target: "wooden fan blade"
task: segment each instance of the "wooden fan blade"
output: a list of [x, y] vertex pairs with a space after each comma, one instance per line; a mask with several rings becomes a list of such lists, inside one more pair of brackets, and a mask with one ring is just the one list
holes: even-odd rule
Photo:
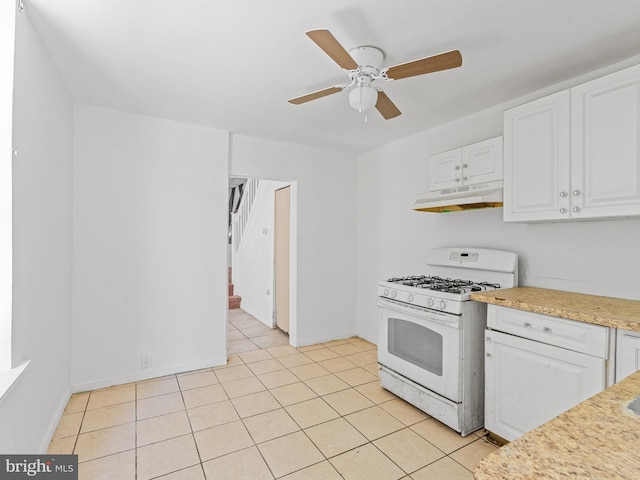
[[343, 87], [334, 86], [325, 89], [314, 92], [298, 97], [288, 100], [288, 102], [297, 105], [330, 95], [336, 93], [343, 91]]
[[324, 29], [306, 31], [307, 36], [310, 38], [342, 68], [348, 70], [353, 70], [359, 68], [355, 61], [343, 47], [328, 30]]
[[378, 98], [375, 107], [384, 118], [388, 120], [397, 116], [401, 114], [400, 110], [396, 106], [390, 99], [383, 91], [378, 91]]
[[462, 66], [462, 56], [458, 50], [454, 50], [449, 52], [433, 56], [394, 66], [387, 69], [386, 73], [388, 78], [395, 80], [435, 72]]

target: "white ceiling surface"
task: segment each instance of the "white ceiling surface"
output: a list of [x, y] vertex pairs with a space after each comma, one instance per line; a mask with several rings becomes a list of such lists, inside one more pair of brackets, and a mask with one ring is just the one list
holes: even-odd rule
[[[429, 129], [434, 126], [616, 62], [640, 53], [640, 7], [637, 0], [368, 0], [189, 0], [25, 0], [27, 11], [76, 102], [145, 115], [225, 129], [238, 134], [359, 153]], [[363, 116], [349, 107], [346, 91], [302, 105], [291, 105], [286, 100], [349, 80], [339, 67], [304, 34], [307, 30], [327, 27], [347, 50], [362, 45], [374, 45], [386, 52], [385, 67], [456, 49], [461, 51], [464, 65], [460, 68], [380, 84], [403, 114], [387, 121], [373, 110], [365, 124]]]

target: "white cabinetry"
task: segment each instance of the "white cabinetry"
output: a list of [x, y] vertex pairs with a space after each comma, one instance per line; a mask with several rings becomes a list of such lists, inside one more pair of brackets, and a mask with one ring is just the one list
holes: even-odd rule
[[623, 70], [511, 109], [505, 112], [504, 133], [505, 156], [504, 195], [504, 220], [525, 222], [591, 219], [632, 216], [640, 216], [640, 65]]
[[609, 328], [492, 305], [488, 305], [488, 328], [485, 333], [485, 429], [509, 441], [513, 440], [604, 389], [608, 348]]
[[555, 220], [569, 217], [569, 202], [567, 195], [570, 178], [570, 98], [569, 91], [564, 91], [506, 111], [504, 126], [504, 221], [530, 221]]
[[430, 159], [430, 191], [439, 191], [445, 189], [467, 185], [473, 185], [503, 179], [503, 170], [502, 137], [498, 137], [479, 142], [456, 149], [432, 155]]
[[571, 183], [572, 213], [575, 217], [586, 217], [631, 216], [640, 215], [640, 65], [578, 86], [571, 90]]
[[617, 382], [640, 369], [640, 332], [634, 332], [617, 329], [616, 352], [616, 382]]

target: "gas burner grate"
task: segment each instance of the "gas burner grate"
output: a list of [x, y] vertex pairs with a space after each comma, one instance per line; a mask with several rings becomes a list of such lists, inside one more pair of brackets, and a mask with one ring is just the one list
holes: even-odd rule
[[460, 279], [444, 278], [437, 276], [414, 275], [416, 276], [395, 277], [388, 279], [388, 282], [394, 283], [402, 285], [442, 292], [457, 294], [462, 294], [500, 288], [500, 284], [485, 282], [475, 282], [470, 280]]

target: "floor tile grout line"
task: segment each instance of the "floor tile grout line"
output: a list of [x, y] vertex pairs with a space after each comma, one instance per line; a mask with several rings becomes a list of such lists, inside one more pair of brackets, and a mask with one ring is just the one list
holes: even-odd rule
[[[388, 400], [388, 402], [382, 402], [379, 404], [375, 402], [369, 398], [365, 396], [367, 399], [373, 403], [373, 405], [350, 413], [345, 415], [341, 415], [338, 417], [343, 419], [353, 428], [364, 437], [368, 442], [358, 447], [344, 451], [331, 457], [325, 457], [328, 462], [330, 459], [356, 449], [357, 448], [361, 448], [367, 444], [371, 444], [375, 448], [395, 465], [406, 475], [409, 475], [427, 466], [436, 461], [448, 456], [447, 454], [429, 442], [425, 438], [425, 440], [437, 450], [442, 453], [442, 456], [435, 460], [411, 472], [407, 471], [399, 465], [375, 444], [374, 442], [382, 438], [384, 438], [400, 431], [406, 429], [410, 430], [410, 428], [413, 424], [407, 425], [398, 418], [391, 413], [386, 411], [382, 409], [384, 411], [403, 425], [403, 427], [398, 430], [389, 433], [373, 440], [371, 440], [345, 417], [352, 414], [371, 408], [378, 406], [383, 403], [387, 403], [396, 400], [394, 399]], [[374, 383], [372, 382], [366, 382], [362, 384], [354, 385], [349, 385], [350, 389], [354, 390], [361, 395], [363, 394], [358, 391], [356, 387], [363, 385], [367, 383]], [[311, 438], [307, 435], [310, 440], [321, 452], [324, 456], [324, 454]], [[329, 421], [319, 423], [316, 425], [320, 425], [333, 420], [327, 420]], [[319, 362], [314, 360], [315, 364], [319, 364]], [[340, 354], [343, 359], [346, 356]], [[303, 429], [303, 431], [306, 435], [306, 429]], [[330, 372], [335, 375], [336, 372]], [[321, 395], [320, 398], [324, 401]], [[329, 407], [332, 406], [328, 403]], [[323, 361], [332, 360], [330, 359], [326, 360]], [[346, 389], [342, 390], [339, 391], [348, 390]]]
[[[268, 351], [268, 349], [277, 348], [278, 345], [267, 347], [261, 347], [257, 344], [255, 352], [261, 350], [265, 351], [272, 356], [272, 359], [275, 359], [282, 364], [284, 370], [288, 371], [299, 380], [296, 383], [302, 383], [314, 393], [315, 397], [308, 399], [295, 402], [291, 404], [285, 405], [279, 400], [274, 397], [280, 409], [284, 410], [286, 415], [290, 418], [299, 429], [295, 433], [301, 431], [321, 453], [325, 460], [330, 460], [319, 448], [307, 434], [306, 430], [314, 426], [322, 424], [332, 420], [327, 420], [304, 428], [292, 417], [287, 408], [305, 401], [319, 399], [339, 416], [336, 418], [342, 418], [346, 420], [346, 416], [353, 414], [366, 409], [378, 406], [386, 413], [398, 421], [403, 425], [400, 429], [382, 436], [373, 440], [367, 440], [367, 443], [370, 443], [394, 464], [398, 466], [403, 472], [406, 471], [398, 465], [383, 451], [373, 443], [378, 440], [392, 434], [405, 429], [412, 429], [410, 428], [418, 423], [433, 417], [428, 417], [422, 421], [407, 424], [399, 417], [381, 407], [381, 405], [392, 402], [397, 399], [390, 399], [379, 402], [359, 391], [358, 388], [364, 385], [375, 383], [377, 380], [373, 380], [362, 383], [353, 384], [346, 382], [348, 386], [344, 389], [322, 394], [320, 394], [312, 388], [306, 383], [317, 378], [331, 375], [343, 381], [337, 374], [349, 370], [354, 370], [359, 368], [376, 376], [376, 372], [371, 372], [371, 367], [375, 362], [362, 364], [351, 362], [356, 365], [350, 368], [335, 371], [327, 370], [327, 374], [312, 377], [304, 379], [294, 373], [293, 369], [306, 365], [317, 365], [323, 368], [325, 367], [320, 362], [327, 362], [333, 359], [317, 360], [310, 357], [305, 354], [310, 350], [304, 351], [296, 348], [294, 352], [276, 357], [272, 352]], [[372, 405], [349, 413], [341, 414], [335, 410], [331, 404], [329, 404], [325, 398], [326, 396], [346, 390], [354, 390], [358, 393], [366, 398]], [[347, 357], [351, 355], [356, 355], [373, 351], [373, 349], [362, 349], [360, 344], [356, 346], [361, 351], [357, 352], [339, 353], [330, 348], [342, 345], [347, 345], [360, 341], [358, 340], [353, 340], [350, 342], [346, 341], [346, 340], [337, 344], [323, 345], [313, 350], [318, 350], [321, 348], [325, 348], [329, 349], [334, 353], [338, 355], [335, 359], [345, 359], [351, 361]], [[237, 358], [241, 365], [247, 366], [247, 367], [251, 372], [251, 376], [257, 378], [261, 385], [265, 388], [264, 392], [271, 393], [273, 389], [289, 385], [289, 384], [275, 386], [271, 388], [249, 367], [250, 364], [257, 362], [246, 361], [239, 355], [243, 353], [250, 353], [251, 351], [245, 352], [238, 352], [234, 354]], [[467, 444], [459, 447], [456, 449], [448, 453], [443, 453], [444, 456], [437, 460], [447, 457], [450, 458], [458, 465], [462, 466], [466, 471], [472, 471], [461, 463], [450, 456], [458, 451], [468, 447], [480, 440], [483, 442], [495, 447], [492, 443], [487, 441], [485, 437], [487, 435], [475, 435], [476, 438]], [[310, 361], [308, 364], [298, 365], [297, 364], [289, 366], [281, 363], [279, 359], [296, 354], [301, 354], [306, 356]], [[188, 415], [189, 409], [186, 408], [186, 402], [184, 396], [184, 392], [193, 389], [184, 389], [180, 386], [177, 375], [174, 375], [175, 380], [178, 384], [178, 392], [171, 392], [174, 393], [180, 393], [182, 401], [182, 405], [189, 422], [190, 434], [194, 441], [195, 442], [193, 427], [191, 419]], [[251, 393], [232, 398], [227, 395], [227, 399], [231, 404], [240, 421], [252, 440], [253, 444], [257, 448], [258, 444], [248, 430], [244, 422], [245, 419], [260, 414], [251, 415], [245, 418], [240, 417], [238, 410], [232, 400], [236, 398], [240, 398], [244, 396], [252, 394], [257, 392], [253, 392]], [[138, 399], [138, 386], [139, 382], [135, 382], [135, 401], [136, 399], [135, 408], [135, 442], [134, 449], [136, 452], [136, 476], [137, 474], [137, 460], [138, 439], [137, 422], [139, 421], [138, 414], [138, 407], [137, 403]], [[82, 411], [83, 415], [78, 433], [74, 439], [74, 445], [72, 451], [76, 451], [81, 432], [82, 424], [85, 420], [85, 416], [88, 410], [91, 399], [92, 391], [88, 395], [87, 401]], [[124, 452], [116, 452], [103, 457], [98, 457], [95, 459], [87, 460], [89, 461], [107, 457], [113, 455], [119, 454]], [[200, 461], [201, 468], [204, 469], [202, 459], [198, 450], [198, 457]], [[227, 382], [221, 382], [217, 379], [219, 384], [223, 390], [227, 394], [223, 384]], [[441, 451], [436, 445], [431, 444], [428, 439], [421, 436], [423, 438], [437, 449]], [[349, 422], [349, 423], [354, 429], [362, 434], [356, 427]], [[185, 374], [198, 373], [197, 370], [193, 372], [184, 372]], [[105, 405], [105, 407], [115, 405], [127, 402], [121, 402], [111, 405]], [[274, 370], [269, 372], [264, 372], [262, 375], [269, 373], [276, 372]], [[432, 462], [417, 470], [424, 468], [434, 462]], [[211, 371], [215, 374], [215, 368], [211, 368]], [[96, 430], [96, 431], [112, 427], [111, 426]], [[212, 385], [202, 385], [204, 386], [194, 388], [200, 388]], [[267, 413], [271, 410], [264, 411], [260, 413]], [[313, 464], [303, 468], [307, 468], [316, 464]], [[416, 472], [408, 472], [409, 475]], [[156, 415], [157, 416], [147, 418], [154, 418], [160, 415]], [[144, 397], [148, 399], [153, 397]], [[197, 450], [197, 441], [195, 444]], [[214, 404], [219, 402], [211, 402]], [[283, 437], [275, 437], [274, 439]], [[168, 415], [166, 413], [161, 415]], [[270, 472], [273, 473], [269, 467]], [[153, 395], [156, 396], [162, 396], [160, 395]], [[265, 462], [267, 461], [262, 457]]]
[[[240, 416], [240, 412], [238, 411], [236, 406], [230, 397], [229, 400], [240, 420], [244, 428], [251, 439], [253, 443], [252, 447], [253, 447], [257, 450], [264, 463], [267, 467], [269, 471], [273, 478], [277, 478], [276, 477], [264, 456], [263, 455], [251, 433], [244, 422], [244, 419]], [[206, 479], [206, 472], [204, 472], [204, 465], [200, 456], [203, 472]], [[249, 368], [246, 362], [239, 356], [240, 360], [243, 361], [245, 366]], [[232, 452], [225, 454], [230, 455], [237, 452], [243, 449]], [[224, 387], [221, 381], [221, 385], [224, 390]], [[276, 397], [273, 398], [279, 403]], [[221, 456], [216, 458], [224, 457], [226, 455]], [[285, 409], [284, 408], [281, 404], [281, 408]], [[268, 393], [270, 389], [267, 388]], [[253, 393], [259, 393], [258, 391]], [[247, 448], [252, 448], [250, 447], [246, 447]], [[197, 441], [196, 444], [197, 447]]]
[[[83, 412], [83, 416], [81, 421], [76, 439], [74, 446], [73, 452], [77, 454], [76, 450], [77, 444], [80, 439], [80, 435], [86, 435], [110, 428], [116, 427], [122, 425], [134, 422], [126, 422], [122, 424], [114, 425], [105, 427], [87, 432], [82, 433], [82, 426], [84, 423], [86, 413], [89, 411], [88, 407], [91, 396], [95, 390], [89, 392], [89, 397], [87, 400], [87, 404]], [[78, 462], [79, 464], [101, 459], [129, 451], [132, 449], [121, 452], [114, 452], [109, 454], [83, 461], [78, 458]], [[106, 407], [100, 407], [95, 409], [91, 409], [91, 411], [101, 409]], [[113, 405], [118, 405], [127, 402], [122, 402]], [[133, 450], [135, 450], [135, 441], [134, 446]]]
[[[204, 478], [206, 478], [206, 474], [204, 470], [204, 465], [198, 444], [196, 440], [195, 434], [191, 420], [191, 417], [189, 416], [187, 407], [183, 391], [180, 387], [180, 384], [176, 374], [176, 381], [178, 384], [179, 389], [181, 398], [183, 403], [185, 413], [189, 426], [191, 439], [192, 439], [198, 456], [200, 469], [201, 469]], [[189, 466], [181, 470], [184, 470], [187, 468], [191, 468], [193, 466]], [[136, 463], [137, 461], [137, 453], [136, 455]], [[176, 436], [172, 438], [177, 438]]]
[[[291, 417], [290, 413], [286, 410], [286, 406], [284, 405], [276, 398], [276, 400], [280, 406], [294, 423], [300, 429], [297, 431], [302, 431], [305, 435], [320, 452], [323, 456], [325, 460], [329, 460], [315, 443], [308, 435], [302, 427]], [[267, 440], [258, 443], [253, 436], [244, 422], [244, 418], [240, 417], [240, 419], [242, 422], [244, 427], [254, 443], [254, 444], [259, 451], [258, 445], [272, 440], [276, 440], [277, 438], [281, 438], [287, 435], [290, 435], [291, 433], [286, 434]], [[314, 392], [317, 396], [313, 398], [319, 398], [323, 400], [330, 408], [335, 411], [331, 406], [332, 405], [327, 404], [326, 400], [322, 399], [322, 395], [318, 395], [314, 390]], [[258, 377], [258, 381], [260, 381], [266, 389], [266, 391], [270, 392], [271, 388], [270, 388], [259, 378]], [[301, 383], [302, 383], [306, 385], [305, 380], [301, 379], [301, 378], [296, 376], [294, 372], [290, 372], [299, 379]], [[349, 385], [349, 387], [343, 390], [351, 389], [354, 389], [355, 391], [355, 387], [360, 385]], [[239, 356], [240, 360], [242, 360], [245, 365], [248, 365], [248, 363], [244, 361], [240, 355]], [[231, 402], [234, 408], [234, 409], [238, 415], [239, 416], [239, 413], [235, 407], [235, 405]], [[293, 404], [287, 405], [288, 406], [294, 405], [298, 403], [302, 403], [303, 401], [299, 402], [297, 402]], [[318, 365], [318, 362], [312, 359], [314, 364]], [[338, 353], [339, 352], [334, 352], [336, 353], [342, 357], [343, 357], [343, 355]], [[332, 374], [332, 372], [328, 372], [327, 376], [331, 374]], [[284, 385], [280, 385], [280, 387], [284, 386], [288, 386], [286, 384]], [[287, 367], [287, 370], [291, 371], [291, 369]], [[255, 378], [259, 376], [254, 374]], [[340, 415], [339, 412], [335, 412], [339, 415]], [[224, 385], [222, 385], [223, 390], [224, 389]], [[307, 466], [303, 468], [307, 468], [310, 466]], [[271, 473], [274, 474], [273, 473], [270, 468]], [[264, 413], [269, 413], [267, 412], [261, 412]], [[306, 387], [310, 388], [308, 385]], [[246, 418], [252, 418], [250, 417], [252, 416], [248, 417]], [[275, 388], [279, 388], [277, 387], [272, 387]], [[245, 352], [241, 352], [239, 353], [243, 353]], [[371, 443], [370, 441], [367, 443]], [[230, 453], [234, 453], [236, 452], [232, 452]], [[232, 400], [231, 397], [230, 400]], [[313, 377], [316, 378], [318, 377]], [[306, 379], [309, 380], [311, 379]], [[222, 381], [221, 384], [223, 383]], [[375, 407], [375, 402], [374, 405]], [[354, 413], [356, 412], [351, 412]], [[261, 414], [256, 414], [259, 415]], [[231, 422], [226, 422], [229, 423]], [[320, 422], [323, 423], [325, 422]], [[216, 427], [211, 427], [214, 428]], [[295, 433], [297, 432], [292, 432]], [[266, 459], [265, 462], [266, 464]], [[289, 472], [292, 473], [294, 472]]]
[[91, 392], [90, 391], [87, 397], [87, 401], [82, 412], [82, 418], [76, 435], [75, 436], [74, 446], [73, 447], [72, 452], [75, 452], [76, 450], [80, 435], [81, 427], [82, 429], [82, 424], [84, 421], [84, 417], [85, 417], [89, 402], [91, 396]]

